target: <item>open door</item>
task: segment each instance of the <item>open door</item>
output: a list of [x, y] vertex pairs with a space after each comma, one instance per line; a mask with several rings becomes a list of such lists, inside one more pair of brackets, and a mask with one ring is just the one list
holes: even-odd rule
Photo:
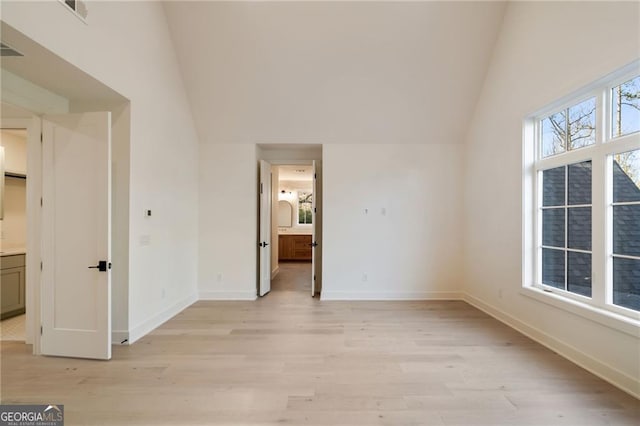
[[100, 359], [111, 359], [111, 293], [110, 270], [111, 240], [110, 236], [111, 210], [111, 112], [94, 112], [90, 113], [55, 115], [44, 115], [42, 121], [43, 139], [42, 266], [41, 296], [42, 309], [41, 354], [48, 355]]
[[259, 247], [259, 263], [258, 267], [259, 273], [259, 285], [258, 292], [259, 296], [263, 296], [270, 291], [271, 277], [271, 248], [270, 244], [271, 238], [271, 206], [272, 202], [271, 179], [271, 164], [261, 159], [259, 173], [260, 177], [259, 192], [259, 239], [258, 243]]
[[316, 227], [317, 217], [317, 200], [318, 196], [317, 189], [317, 177], [316, 164], [315, 159], [312, 164], [312, 180], [313, 184], [312, 191], [312, 219], [311, 223], [312, 227], [312, 257], [311, 280], [311, 296], [314, 297], [316, 292], [316, 247], [318, 246], [317, 239], [317, 231]]

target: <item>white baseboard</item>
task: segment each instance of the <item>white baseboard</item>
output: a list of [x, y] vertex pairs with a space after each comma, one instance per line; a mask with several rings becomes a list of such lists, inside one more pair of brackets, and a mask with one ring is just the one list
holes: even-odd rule
[[112, 345], [128, 345], [129, 343], [129, 332], [125, 330], [113, 330], [112, 333]]
[[271, 280], [272, 280], [276, 277], [279, 272], [279, 266], [277, 266], [272, 270], [271, 275]]
[[633, 396], [640, 399], [640, 383], [632, 377], [603, 362], [593, 358], [587, 354], [568, 344], [559, 340], [539, 329], [531, 326], [521, 321], [507, 313], [467, 293], [464, 293], [464, 300], [470, 304], [553, 351], [572, 362]]
[[251, 301], [256, 300], [257, 296], [255, 291], [236, 292], [216, 291], [200, 291], [199, 294], [199, 300], [208, 300], [231, 301]]
[[463, 296], [462, 292], [440, 292], [436, 291], [422, 292], [338, 292], [322, 291], [321, 296], [322, 301], [338, 300], [349, 301], [400, 301], [404, 300], [408, 301], [415, 300], [462, 300]]
[[179, 313], [186, 308], [198, 300], [198, 294], [194, 293], [179, 301], [164, 311], [148, 319], [142, 323], [132, 328], [129, 333], [129, 344], [132, 344]]

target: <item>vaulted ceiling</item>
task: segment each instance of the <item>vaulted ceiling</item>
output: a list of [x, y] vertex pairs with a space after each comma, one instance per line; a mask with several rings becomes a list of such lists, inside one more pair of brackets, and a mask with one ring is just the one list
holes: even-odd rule
[[503, 2], [167, 2], [165, 11], [196, 125], [202, 141], [208, 143], [461, 143], [478, 98], [506, 8]]

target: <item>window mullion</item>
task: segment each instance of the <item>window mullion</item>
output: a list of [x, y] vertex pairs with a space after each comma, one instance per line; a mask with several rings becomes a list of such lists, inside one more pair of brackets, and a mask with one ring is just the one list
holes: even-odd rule
[[606, 263], [609, 256], [607, 248], [608, 231], [607, 222], [607, 214], [606, 210], [608, 209], [607, 194], [609, 186], [607, 179], [606, 155], [602, 154], [593, 156], [592, 163], [592, 299], [594, 304], [601, 307], [605, 307], [608, 300], [609, 276]]

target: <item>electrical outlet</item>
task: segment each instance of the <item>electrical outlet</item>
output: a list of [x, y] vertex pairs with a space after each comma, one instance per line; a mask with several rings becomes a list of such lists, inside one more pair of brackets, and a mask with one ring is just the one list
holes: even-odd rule
[[141, 235], [139, 238], [140, 247], [141, 246], [149, 246], [151, 243], [151, 239], [150, 235]]

